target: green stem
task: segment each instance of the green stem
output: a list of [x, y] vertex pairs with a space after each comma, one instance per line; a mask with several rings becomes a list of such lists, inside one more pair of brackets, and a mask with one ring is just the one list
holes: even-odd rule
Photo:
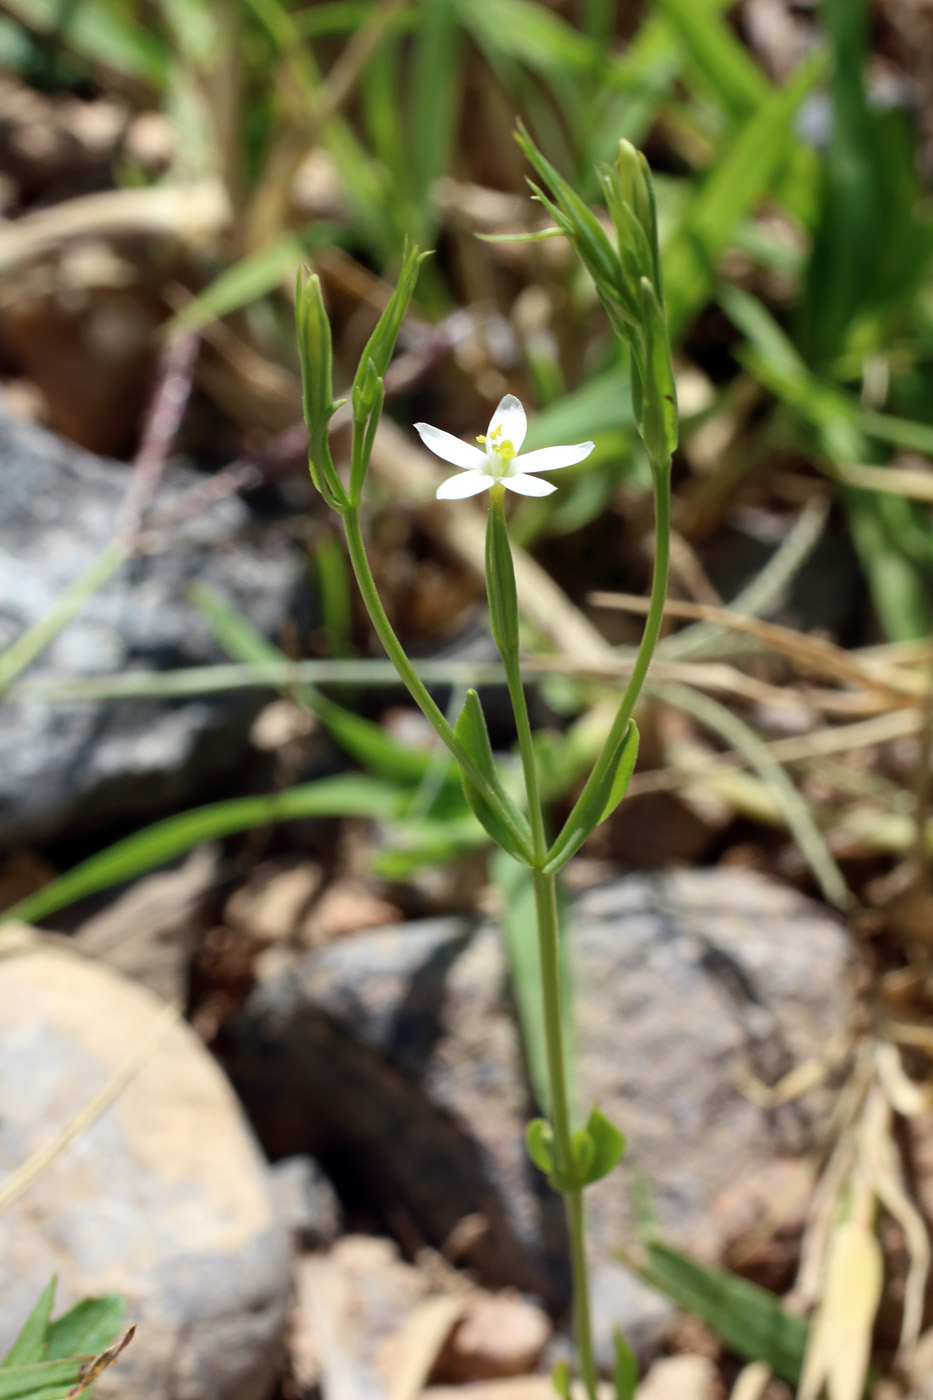
[[[356, 510], [351, 508], [343, 512], [343, 520], [352, 567], [367, 611], [383, 647], [410, 693], [462, 769], [485, 794], [489, 785], [413, 668], [384, 610], [369, 564]], [[495, 801], [494, 795], [489, 794], [489, 800]]]
[[[526, 789], [529, 819], [532, 833], [534, 859], [537, 864], [543, 864], [547, 854], [547, 846], [533, 739], [518, 651], [517, 630], [517, 600], [514, 605], [515, 619], [515, 635], [499, 648], [514, 715]], [[506, 556], [501, 568], [509, 571], [509, 578], [488, 579], [487, 586], [491, 594], [495, 590], [515, 596], [515, 585], [510, 554]], [[504, 490], [494, 488], [490, 493], [490, 512], [496, 512], [502, 528], [506, 532]]]
[[610, 765], [614, 760], [640, 694], [659, 638], [667, 589], [670, 553], [670, 461], [653, 469], [654, 484], [656, 549], [649, 608], [641, 641], [634, 665], [615, 718], [569, 820], [573, 820], [574, 813], [586, 807], [592, 794], [603, 780]]
[[[532, 873], [536, 910], [551, 1124], [558, 1175], [565, 1181], [574, 1180], [573, 1127], [567, 1079], [560, 969], [560, 940], [556, 876], [541, 870], [548, 852], [534, 746], [519, 658], [518, 613], [513, 564], [508, 546], [503, 489], [494, 487], [490, 493], [490, 526], [498, 524], [500, 532], [494, 538], [504, 547], [494, 548], [492, 530], [487, 535], [487, 583], [496, 636], [510, 694], [524, 773], [535, 864]], [[582, 1188], [563, 1192], [571, 1249], [574, 1332], [580, 1368], [589, 1400], [597, 1400], [597, 1372], [593, 1350], [585, 1244]]]
[[[534, 870], [532, 874], [536, 905], [551, 1123], [558, 1170], [568, 1178], [573, 1172], [572, 1121], [567, 1082], [561, 997], [559, 930], [556, 884], [556, 875]], [[574, 1334], [580, 1369], [589, 1400], [596, 1400], [598, 1377], [593, 1347], [585, 1240], [582, 1189], [563, 1192], [571, 1251]]]

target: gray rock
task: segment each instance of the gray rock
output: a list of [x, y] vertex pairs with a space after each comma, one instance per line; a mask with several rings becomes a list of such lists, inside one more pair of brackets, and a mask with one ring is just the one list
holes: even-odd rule
[[[105, 703], [6, 702], [0, 727], [0, 847], [92, 831], [121, 820], [148, 817], [189, 801], [236, 763], [261, 700], [254, 691], [173, 703], [142, 700]], [[86, 604], [28, 671], [28, 679], [65, 679], [108, 672], [188, 666], [224, 659], [201, 616], [185, 596], [188, 583], [196, 577], [220, 590], [262, 630], [274, 635], [287, 617], [302, 606], [304, 563], [273, 530], [246, 535], [251, 515], [237, 498], [216, 502], [168, 529], [168, 549], [132, 560]], [[0, 651], [46, 614], [114, 538], [130, 476], [126, 465], [99, 458], [5, 412], [0, 403]], [[170, 465], [157, 498], [157, 517], [173, 510], [186, 491], [205, 480], [189, 470]]]
[[[383, 1203], [389, 1219], [401, 1209], [429, 1241], [440, 1243], [459, 1217], [478, 1211], [490, 1221], [482, 1252], [471, 1259], [489, 1280], [535, 1290], [553, 1303], [566, 1296], [563, 1230], [523, 1159], [523, 1126], [531, 1111], [507, 988], [505, 963], [495, 931], [448, 919], [364, 934], [324, 948], [252, 994], [235, 1031], [228, 1062], [263, 1138], [277, 1155], [315, 1147], [337, 1155]], [[833, 917], [789, 889], [747, 872], [710, 870], [630, 877], [582, 895], [572, 911], [580, 1104], [598, 1103], [628, 1135], [627, 1173], [646, 1180], [661, 1226], [675, 1242], [716, 1256], [728, 1224], [717, 1212], [718, 1197], [763, 1158], [800, 1152], [820, 1133], [819, 1101], [767, 1112], [740, 1093], [736, 1080], [740, 1069], [772, 1082], [793, 1065], [822, 1049], [848, 1016], [846, 933]], [[645, 1351], [656, 1338], [666, 1310], [617, 1259], [617, 1251], [634, 1242], [634, 1216], [624, 1177], [614, 1176], [588, 1193], [598, 1327], [604, 1342], [616, 1323]]]
[[490, 928], [476, 935], [462, 920], [435, 919], [337, 940], [266, 983], [252, 996], [235, 1032], [227, 1065], [273, 1159], [308, 1152], [321, 1159], [340, 1188], [403, 1229], [407, 1219], [416, 1237], [441, 1247], [466, 1215], [481, 1214], [488, 1226], [466, 1256], [486, 1278], [558, 1298], [565, 1292], [562, 1211], [526, 1159], [520, 1126], [532, 1112], [497, 936]]
[[343, 1222], [341, 1203], [335, 1189], [318, 1162], [306, 1155], [287, 1158], [276, 1163], [272, 1172], [272, 1181], [277, 1213], [282, 1222], [291, 1230], [304, 1249], [313, 1249], [332, 1244], [342, 1232]]
[[[166, 1034], [119, 1096], [0, 1215], [0, 1355], [10, 1344], [51, 1273], [59, 1275], [58, 1304], [61, 1311], [85, 1295], [116, 1291], [128, 1300], [127, 1318], [138, 1323], [136, 1338], [99, 1384], [101, 1396], [146, 1396], [154, 1400], [262, 1400], [274, 1376], [291, 1284], [292, 1253], [288, 1234], [275, 1215], [267, 1168], [222, 1074], [194, 1034], [180, 1023]], [[74, 954], [38, 947], [0, 957], [0, 1180], [22, 1165], [77, 1113], [138, 1050], [161, 1006], [149, 992]]]

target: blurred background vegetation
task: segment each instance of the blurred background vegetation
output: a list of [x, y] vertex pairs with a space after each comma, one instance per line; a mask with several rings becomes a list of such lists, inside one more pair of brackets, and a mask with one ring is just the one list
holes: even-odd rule
[[[633, 424], [626, 369], [589, 284], [560, 240], [508, 241], [546, 226], [513, 135], [517, 119], [587, 201], [598, 201], [598, 171], [624, 136], [646, 150], [656, 178], [683, 434], [675, 469], [673, 609], [642, 717], [644, 748], [630, 799], [585, 854], [629, 866], [729, 862], [770, 871], [844, 910], [873, 970], [916, 973], [916, 997], [925, 999], [932, 903], [930, 814], [933, 441], [933, 11], [910, 0], [646, 0], [638, 6], [583, 0], [0, 0], [0, 370], [8, 405], [89, 450], [140, 465], [153, 393], [173, 387], [179, 411], [155, 449], [179, 454], [284, 526], [308, 555], [318, 614], [311, 641], [260, 636], [225, 598], [202, 588], [194, 600], [238, 671], [216, 668], [30, 684], [20, 673], [135, 546], [122, 536], [94, 575], [0, 661], [10, 700], [201, 695], [232, 684], [284, 690], [290, 705], [316, 716], [351, 770], [293, 785], [285, 768], [274, 794], [226, 790], [215, 803], [62, 859], [13, 906], [38, 920], [213, 838], [307, 815], [389, 819], [363, 860], [404, 912], [469, 905], [485, 843], [451, 774], [399, 707], [353, 594], [341, 544], [307, 480], [294, 323], [295, 272], [305, 260], [320, 274], [333, 318], [338, 394], [393, 287], [406, 237], [431, 249], [387, 381], [387, 417], [374, 452], [367, 523], [386, 608], [444, 695], [496, 675], [494, 655], [473, 644], [481, 630], [482, 515], [433, 502], [440, 471], [420, 450], [409, 425], [423, 419], [472, 440], [503, 393], [517, 392], [532, 413], [529, 447], [594, 438], [593, 458], [562, 474], [558, 493], [514, 509], [527, 640], [551, 801], [561, 810], [598, 744], [637, 638], [652, 543], [650, 479]], [[441, 861], [448, 875], [442, 895], [417, 880]], [[502, 870], [493, 872], [509, 910], [518, 900]]]

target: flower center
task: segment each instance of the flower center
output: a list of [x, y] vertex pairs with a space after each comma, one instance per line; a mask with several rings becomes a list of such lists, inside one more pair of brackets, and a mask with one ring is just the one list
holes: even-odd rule
[[498, 424], [488, 436], [480, 434], [477, 438], [478, 444], [485, 446], [489, 465], [489, 474], [498, 480], [509, 474], [509, 467], [516, 454], [514, 446], [509, 439], [502, 440], [502, 427]]

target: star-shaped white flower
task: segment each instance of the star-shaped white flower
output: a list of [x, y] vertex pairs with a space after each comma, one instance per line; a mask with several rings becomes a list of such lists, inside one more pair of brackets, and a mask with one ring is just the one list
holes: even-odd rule
[[424, 423], [414, 425], [425, 445], [437, 456], [462, 469], [464, 474], [446, 479], [437, 489], [438, 499], [458, 499], [476, 495], [499, 481], [508, 489], [526, 496], [544, 496], [556, 490], [555, 485], [538, 479], [536, 473], [562, 468], [583, 461], [593, 450], [594, 442], [545, 448], [519, 455], [527, 430], [526, 414], [519, 400], [510, 394], [503, 397], [492, 417], [486, 435], [476, 438], [481, 447], [472, 446], [446, 432]]

